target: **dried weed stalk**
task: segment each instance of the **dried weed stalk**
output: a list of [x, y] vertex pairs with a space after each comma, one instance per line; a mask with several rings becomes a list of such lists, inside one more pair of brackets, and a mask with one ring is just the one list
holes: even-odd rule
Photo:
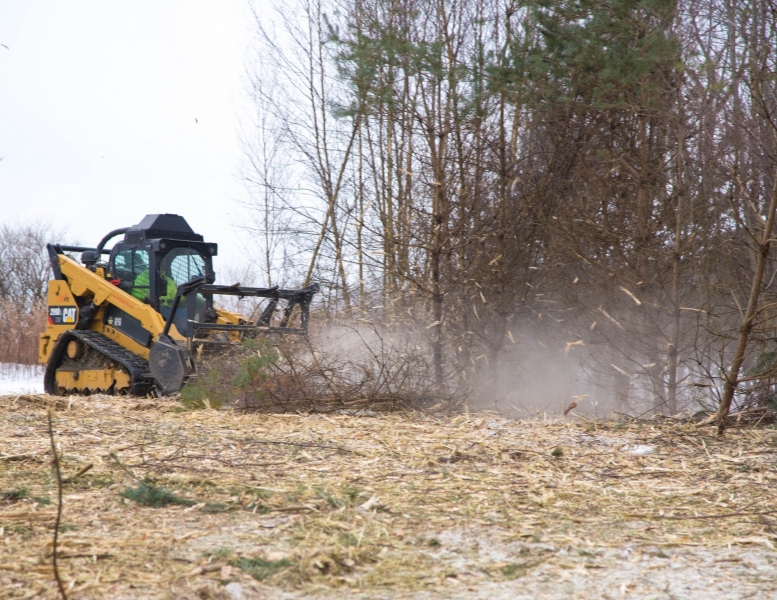
[[60, 526], [62, 511], [62, 496], [63, 484], [59, 456], [55, 442], [53, 430], [51, 409], [47, 410], [48, 431], [53, 458], [52, 462], [57, 480], [57, 491], [58, 497], [56, 517], [53, 536], [52, 559], [52, 565], [55, 578], [57, 582], [60, 593], [63, 599], [67, 600], [67, 595], [59, 571], [57, 562], [58, 540], [58, 534]]
[[25, 365], [36, 365], [38, 361], [38, 343], [39, 335], [45, 328], [46, 322], [45, 303], [38, 302], [29, 307], [12, 298], [8, 299], [0, 298], [0, 338], [3, 342], [0, 346], [0, 363], [5, 363]]

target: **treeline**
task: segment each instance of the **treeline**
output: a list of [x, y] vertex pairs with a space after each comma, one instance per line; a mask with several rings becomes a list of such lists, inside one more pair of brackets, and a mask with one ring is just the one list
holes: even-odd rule
[[638, 395], [657, 411], [674, 413], [694, 399], [738, 393], [738, 404], [770, 398], [770, 366], [774, 355], [775, 275], [772, 229], [777, 190], [777, 2], [773, 0], [501, 0], [352, 0], [291, 0], [278, 6], [275, 16], [257, 12], [257, 44], [251, 71], [257, 121], [246, 137], [246, 180], [253, 193], [252, 213], [267, 280], [279, 271], [327, 283], [327, 309], [336, 314], [416, 323], [427, 336], [436, 379], [443, 384], [452, 375], [491, 391], [506, 366], [512, 371], [542, 343], [556, 349], [560, 361], [576, 354], [590, 377], [625, 402]]
[[57, 239], [62, 234], [52, 230], [51, 225], [41, 222], [0, 225], [0, 363], [34, 365], [38, 363], [38, 350], [39, 334], [44, 331], [46, 324], [45, 305], [48, 281], [51, 277], [51, 268], [45, 248], [47, 243]]

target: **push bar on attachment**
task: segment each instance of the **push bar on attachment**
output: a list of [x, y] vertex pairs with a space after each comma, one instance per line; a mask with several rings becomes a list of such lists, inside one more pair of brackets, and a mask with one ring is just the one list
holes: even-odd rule
[[[195, 331], [229, 331], [277, 333], [307, 335], [310, 305], [315, 294], [320, 291], [319, 283], [314, 283], [304, 288], [295, 290], [281, 289], [277, 286], [269, 288], [261, 288], [233, 286], [224, 286], [209, 284], [198, 286], [198, 294], [209, 295], [231, 295], [241, 297], [269, 297], [270, 301], [255, 324], [243, 324], [239, 325], [231, 324], [191, 323]], [[278, 326], [269, 326], [272, 316], [280, 300], [286, 300], [287, 304], [284, 309], [282, 318]], [[289, 327], [294, 310], [298, 305], [300, 309], [300, 327]]]
[[[242, 287], [238, 285], [228, 286], [209, 284], [206, 275], [179, 286], [175, 296], [165, 323], [163, 335], [167, 336], [182, 298], [194, 291], [202, 295], [229, 295], [242, 297], [263, 297], [271, 299], [255, 324], [208, 323], [189, 321], [191, 338], [198, 332], [217, 331], [252, 333], [275, 333], [307, 335], [310, 305], [315, 294], [320, 291], [319, 283], [314, 283], [304, 288], [295, 290], [281, 289], [277, 286], [266, 288]], [[272, 317], [280, 300], [287, 301], [279, 326], [270, 326]], [[289, 327], [295, 309], [298, 305], [300, 309], [300, 327]]]

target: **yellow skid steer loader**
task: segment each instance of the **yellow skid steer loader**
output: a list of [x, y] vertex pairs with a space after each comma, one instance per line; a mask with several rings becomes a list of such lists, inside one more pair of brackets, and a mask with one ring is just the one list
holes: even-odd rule
[[[168, 395], [178, 392], [197, 371], [197, 360], [208, 350], [240, 345], [244, 338], [272, 333], [307, 335], [310, 302], [319, 290], [318, 283], [299, 290], [216, 285], [211, 258], [217, 255], [217, 246], [193, 231], [182, 216], [171, 214], [148, 215], [136, 226], [112, 230], [93, 248], [48, 244], [54, 278], [49, 282], [46, 331], [40, 336], [39, 361], [46, 364], [44, 379], [45, 391], [50, 394], [90, 393], [125, 394], [144, 396], [149, 394]], [[252, 323], [240, 315], [217, 308], [212, 300], [218, 295], [267, 298], [267, 302], [257, 321]], [[107, 249], [108, 241], [123, 234], [124, 238]], [[66, 253], [80, 253], [80, 263]]]

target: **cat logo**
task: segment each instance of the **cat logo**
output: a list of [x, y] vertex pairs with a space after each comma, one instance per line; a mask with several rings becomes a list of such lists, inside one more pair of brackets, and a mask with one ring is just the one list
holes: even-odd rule
[[62, 307], [62, 323], [66, 324], [70, 324], [75, 323], [76, 317], [76, 307]]

